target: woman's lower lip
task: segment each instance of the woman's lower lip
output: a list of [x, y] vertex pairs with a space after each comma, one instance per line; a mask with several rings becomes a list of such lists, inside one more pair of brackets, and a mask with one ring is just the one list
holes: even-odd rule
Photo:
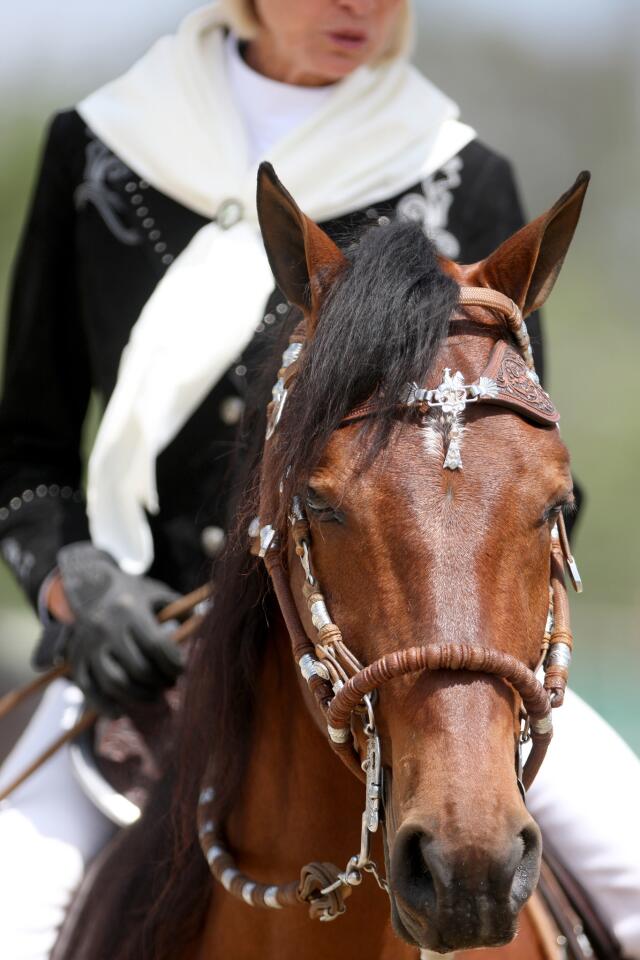
[[362, 36], [343, 34], [336, 32], [330, 32], [328, 35], [331, 40], [335, 45], [347, 50], [356, 50], [362, 48], [366, 43], [367, 38], [363, 34]]

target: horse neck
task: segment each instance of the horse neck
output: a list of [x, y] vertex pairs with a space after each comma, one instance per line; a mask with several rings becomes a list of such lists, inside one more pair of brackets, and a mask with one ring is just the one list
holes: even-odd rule
[[315, 860], [330, 860], [342, 867], [358, 847], [360, 818], [364, 801], [363, 787], [336, 758], [311, 711], [319, 709], [305, 700], [296, 673], [286, 629], [278, 611], [266, 641], [267, 646], [256, 696], [250, 757], [239, 801], [228, 821], [228, 837], [241, 869], [262, 882], [275, 883], [296, 879], [303, 864]]

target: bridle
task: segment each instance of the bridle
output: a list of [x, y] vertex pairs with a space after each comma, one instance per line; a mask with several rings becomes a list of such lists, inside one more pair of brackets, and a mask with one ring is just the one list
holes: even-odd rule
[[[342, 871], [330, 863], [305, 864], [299, 881], [277, 885], [259, 884], [238, 870], [213, 817], [215, 771], [207, 770], [198, 805], [199, 840], [212, 872], [227, 890], [251, 905], [275, 909], [307, 902], [311, 915], [327, 922], [345, 911], [344, 899], [368, 871], [387, 892], [388, 886], [370, 855], [371, 839], [381, 823], [383, 787], [381, 751], [375, 716], [376, 692], [388, 681], [426, 670], [463, 670], [500, 678], [512, 686], [521, 698], [521, 728], [517, 743], [516, 776], [523, 798], [540, 768], [553, 733], [551, 711], [563, 703], [573, 645], [564, 575], [565, 563], [576, 592], [583, 589], [560, 514], [551, 532], [549, 610], [536, 671], [508, 653], [467, 643], [424, 644], [386, 654], [365, 667], [344, 642], [339, 626], [332, 621], [322, 589], [313, 571], [310, 528], [300, 496], [294, 496], [287, 517], [296, 554], [304, 571], [303, 595], [315, 633], [308, 637], [294, 600], [278, 534], [271, 521], [279, 514], [279, 487], [273, 484], [270, 441], [278, 428], [304, 344], [304, 325], [298, 326], [290, 339], [270, 402], [261, 480], [260, 516], [249, 527], [253, 551], [264, 560], [291, 642], [293, 656], [326, 722], [329, 743], [348, 768], [365, 783], [365, 808], [362, 816], [360, 849]], [[481, 306], [501, 313], [518, 350], [506, 340], [497, 340], [481, 378], [467, 385], [461, 374], [445, 370], [442, 383], [431, 391], [410, 383], [395, 405], [424, 414], [436, 408], [449, 424], [449, 442], [443, 468], [453, 470], [462, 468], [460, 418], [469, 403], [482, 402], [506, 407], [533, 421], [549, 426], [558, 424], [559, 414], [538, 381], [526, 326], [518, 306], [502, 293], [482, 287], [460, 287], [460, 306]], [[343, 418], [342, 426], [375, 414], [378, 408], [366, 401]], [[354, 731], [360, 725], [365, 745], [362, 758]], [[522, 746], [530, 740], [531, 750], [523, 766]], [[544, 667], [544, 683], [535, 677], [539, 667]]]

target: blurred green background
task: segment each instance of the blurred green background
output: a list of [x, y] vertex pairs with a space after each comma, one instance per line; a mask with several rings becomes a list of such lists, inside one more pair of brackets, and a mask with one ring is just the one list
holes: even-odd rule
[[[587, 493], [575, 547], [586, 591], [572, 600], [576, 649], [571, 683], [640, 751], [640, 712], [638, 708], [640, 600], [640, 526], [637, 503], [637, 480], [640, 458], [635, 391], [639, 358], [638, 259], [640, 110], [640, 5], [635, 0], [541, 1], [531, 5], [506, 5], [496, 0], [426, 0], [418, 2], [419, 38], [416, 59], [422, 70], [460, 104], [463, 116], [487, 143], [513, 159], [527, 209], [533, 215], [542, 212], [571, 184], [580, 169], [591, 169], [593, 178], [578, 233], [546, 313], [548, 387], [562, 413], [562, 433], [572, 453], [575, 471]], [[76, 0], [51, 5], [50, 0], [27, 0], [20, 4], [4, 2], [0, 16], [0, 298], [5, 305], [10, 267], [32, 183], [46, 121], [53, 110], [68, 105], [124, 68], [195, 4], [181, 0], [96, 3]], [[3, 690], [28, 675], [28, 655], [39, 630], [4, 568], [0, 574], [0, 686]], [[0, 751], [23, 716], [0, 731]]]

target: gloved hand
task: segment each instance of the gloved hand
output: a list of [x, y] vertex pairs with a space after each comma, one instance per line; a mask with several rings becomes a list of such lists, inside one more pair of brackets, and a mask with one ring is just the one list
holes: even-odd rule
[[165, 689], [173, 685], [183, 668], [181, 653], [163, 626], [157, 622], [156, 613], [179, 596], [164, 584], [143, 576], [134, 576], [124, 573], [106, 552], [97, 549], [90, 542], [80, 542], [63, 547], [58, 554], [58, 567], [67, 600], [75, 618], [74, 623], [61, 625], [51, 655], [69, 664], [73, 681], [79, 686], [92, 706], [102, 712], [113, 715], [139, 701], [152, 701]]

